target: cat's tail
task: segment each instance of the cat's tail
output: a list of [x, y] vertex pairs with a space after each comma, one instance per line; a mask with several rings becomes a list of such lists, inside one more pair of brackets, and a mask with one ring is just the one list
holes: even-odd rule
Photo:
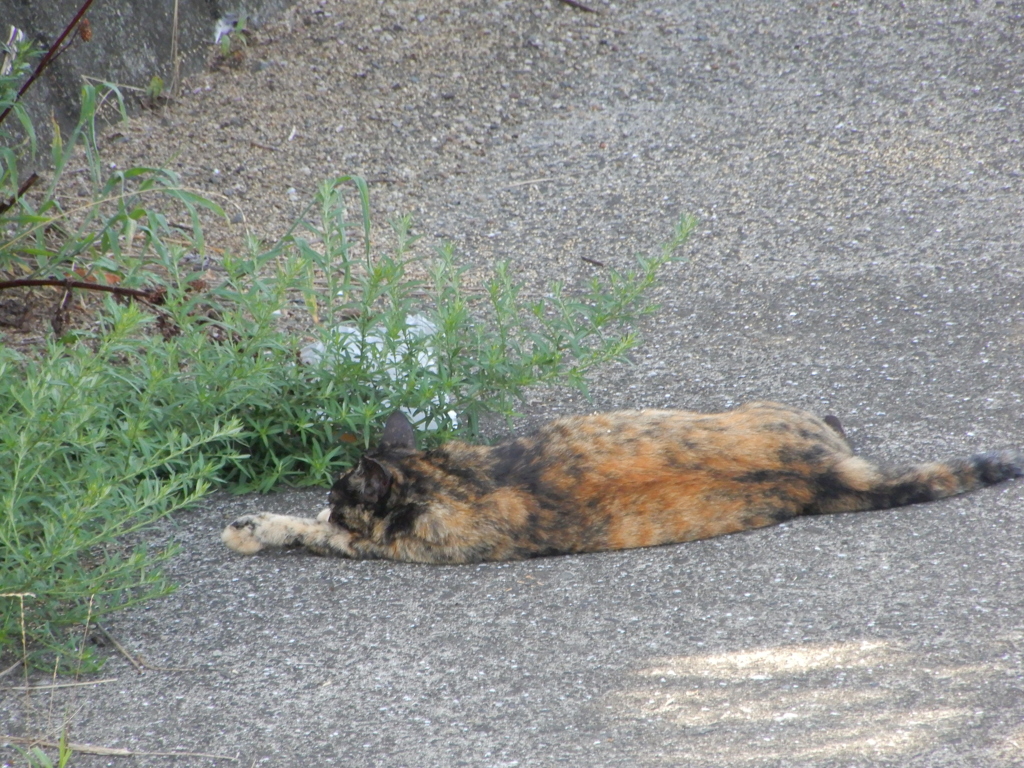
[[975, 454], [971, 457], [943, 462], [926, 463], [895, 470], [882, 469], [858, 457], [849, 457], [840, 461], [828, 472], [819, 477], [817, 499], [810, 512], [822, 513], [884, 509], [937, 500], [971, 491], [1024, 475], [1024, 454], [1013, 450], [1005, 450]]

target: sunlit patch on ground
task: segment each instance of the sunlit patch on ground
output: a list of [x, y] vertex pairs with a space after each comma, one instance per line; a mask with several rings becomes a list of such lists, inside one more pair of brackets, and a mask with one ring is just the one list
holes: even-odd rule
[[[958, 730], [976, 727], [983, 721], [998, 682], [1017, 676], [1012, 664], [974, 664], [957, 660], [954, 653], [912, 653], [888, 642], [871, 641], [818, 645], [797, 645], [725, 653], [664, 658], [640, 670], [637, 686], [619, 695], [612, 708], [624, 707], [622, 714], [665, 729], [664, 758], [700, 762], [756, 763], [771, 760], [893, 759], [947, 742], [955, 743]], [[1024, 754], [1024, 730], [991, 747], [996, 764], [1012, 764]]]

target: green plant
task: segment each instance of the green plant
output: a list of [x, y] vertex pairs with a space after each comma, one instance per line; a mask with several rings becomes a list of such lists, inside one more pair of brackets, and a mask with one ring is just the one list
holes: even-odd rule
[[[153, 547], [142, 541], [130, 545], [124, 542], [159, 519], [196, 501], [207, 491], [219, 468], [221, 447], [239, 428], [220, 419], [189, 432], [155, 422], [141, 403], [146, 394], [136, 390], [140, 379], [125, 374], [125, 367], [146, 365], [146, 355], [132, 339], [146, 319], [136, 307], [111, 307], [112, 323], [94, 343], [51, 344], [43, 357], [26, 366], [11, 350], [0, 347], [0, 451], [5, 457], [0, 469], [0, 592], [34, 594], [24, 601], [25, 621], [36, 653], [44, 648], [73, 659], [65, 629], [116, 609], [168, 592], [169, 586], [156, 566], [173, 552], [172, 547]], [[21, 621], [19, 601], [5, 599], [0, 627], [0, 645], [20, 645]]]
[[19, 750], [30, 768], [66, 768], [74, 752], [68, 743], [66, 729], [61, 735], [60, 742], [56, 745], [58, 750], [56, 765], [51, 759], [40, 747], [35, 746], [26, 751]]
[[[82, 621], [92, 600], [95, 615], [165, 592], [169, 588], [156, 565], [170, 553], [142, 545], [126, 548], [125, 541], [159, 518], [200, 498], [221, 465], [203, 451], [216, 442], [220, 451], [236, 428], [218, 419], [186, 432], [164, 423], [159, 434], [151, 433], [148, 413], [136, 406], [138, 379], [125, 372], [146, 350], [133, 342], [155, 319], [138, 308], [111, 303], [95, 330], [63, 334], [26, 358], [0, 345], [0, 545], [0, 594], [26, 593], [23, 601], [0, 596], [0, 647], [20, 647], [22, 619], [31, 644], [30, 662], [37, 663], [46, 649], [71, 659], [67, 628]], [[10, 77], [0, 77], [0, 102], [21, 119], [24, 137], [0, 132], [0, 277], [0, 285], [74, 283], [156, 300], [160, 289], [153, 268], [180, 259], [181, 251], [163, 240], [171, 232], [167, 210], [184, 211], [195, 224], [189, 246], [203, 248], [196, 205], [219, 212], [216, 206], [181, 188], [172, 174], [159, 169], [138, 168], [111, 172], [100, 163], [96, 139], [96, 116], [101, 104], [111, 99], [123, 116], [123, 104], [116, 89], [83, 87], [81, 118], [66, 142], [56, 127], [50, 155], [54, 173], [42, 195], [23, 193], [36, 174], [20, 184], [19, 162], [35, 156], [34, 129], [16, 99], [17, 78], [27, 73], [34, 52], [19, 45]], [[72, 208], [65, 207], [59, 194], [62, 176], [76, 151], [84, 154], [91, 183], [91, 199]]]
[[[379, 253], [372, 247], [369, 192], [363, 179], [348, 176], [326, 181], [286, 237], [266, 248], [253, 239], [245, 253], [223, 255], [216, 280], [196, 280], [187, 257], [205, 252], [200, 214], [224, 215], [217, 205], [181, 186], [174, 174], [159, 168], [107, 169], [100, 160], [96, 138], [96, 112], [108, 102], [123, 116], [123, 103], [115, 87], [84, 87], [81, 118], [66, 142], [58, 131], [51, 150], [54, 171], [45, 191], [19, 196], [17, 159], [32, 150], [24, 145], [0, 149], [0, 188], [14, 203], [0, 214], [0, 287], [55, 284], [64, 292], [104, 292], [88, 324], [61, 331], [28, 358], [0, 344], [0, 594], [32, 596], [0, 599], [0, 649], [21, 656], [23, 626], [30, 665], [77, 658], [69, 627], [171, 590], [159, 567], [174, 547], [152, 544], [144, 532], [159, 519], [193, 504], [215, 483], [235, 491], [327, 483], [365, 448], [391, 410], [403, 407], [426, 434], [427, 444], [458, 433], [475, 440], [485, 414], [511, 418], [517, 401], [528, 387], [555, 383], [586, 390], [586, 377], [597, 365], [622, 356], [635, 342], [635, 320], [652, 309], [643, 296], [695, 226], [684, 216], [661, 252], [577, 289], [555, 284], [531, 297], [517, 284], [512, 266], [504, 263], [481, 289], [468, 287], [451, 245], [423, 255], [407, 217], [393, 222], [395, 249]], [[75, 151], [85, 157], [92, 192], [86, 203], [69, 208], [62, 196], [62, 177]], [[185, 234], [168, 223], [184, 215], [192, 225]], [[357, 216], [348, 215], [353, 194]]]
[[229, 14], [222, 19], [218, 27], [218, 43], [220, 55], [223, 59], [233, 59], [237, 62], [243, 59], [247, 51], [248, 45], [248, 37], [250, 33], [247, 25], [248, 19], [246, 12], [242, 10], [235, 14]]
[[164, 90], [165, 84], [162, 78], [157, 75], [153, 75], [144, 91], [145, 96], [150, 103], [154, 103], [162, 97]]

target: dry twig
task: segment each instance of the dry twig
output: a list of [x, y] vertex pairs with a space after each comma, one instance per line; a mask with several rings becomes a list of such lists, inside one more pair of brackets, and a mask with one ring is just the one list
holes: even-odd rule
[[119, 643], [105, 627], [97, 623], [96, 626], [102, 633], [115, 647], [132, 665], [140, 674], [144, 672], [142, 665]]
[[[63, 745], [66, 749], [86, 754], [126, 757], [141, 756], [203, 757], [207, 758], [237, 761], [239, 755], [233, 756], [218, 754], [183, 751], [136, 751], [120, 748], [115, 748], [70, 742]], [[38, 738], [28, 738], [3, 735], [0, 739], [30, 746], [38, 746], [50, 748], [60, 748], [61, 744]]]
[[170, 92], [173, 98], [177, 98], [180, 94], [180, 65], [179, 42], [179, 0], [174, 0], [173, 11], [171, 45], [172, 74]]
[[[23, 653], [22, 664], [24, 671], [24, 677], [26, 685], [28, 684], [28, 678], [29, 670], [27, 649], [24, 607], [24, 597], [36, 597], [35, 593], [24, 592], [22, 593], [0, 593], [0, 597], [15, 597], [19, 599], [20, 605], [20, 622], [22, 646]], [[8, 669], [5, 674], [9, 671]]]
[[117, 681], [117, 678], [108, 678], [99, 680], [65, 683], [18, 686], [13, 686], [5, 690], [27, 691], [31, 692], [67, 688], [76, 688], [104, 684]]
[[0, 281], [0, 290], [19, 287], [39, 287], [46, 286], [83, 289], [107, 292], [126, 297], [136, 298], [152, 305], [157, 305], [163, 302], [164, 293], [162, 289], [142, 290], [82, 281], [55, 279], [19, 279], [7, 281]]
[[154, 671], [195, 671], [191, 668], [165, 667], [159, 667], [148, 664], [142, 657], [133, 657], [106, 628], [97, 623], [95, 625], [115, 647], [132, 665], [139, 673], [143, 673], [147, 669]]

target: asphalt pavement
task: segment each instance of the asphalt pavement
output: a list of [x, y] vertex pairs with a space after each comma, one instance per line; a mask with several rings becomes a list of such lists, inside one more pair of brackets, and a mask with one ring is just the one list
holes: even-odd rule
[[[75, 756], [72, 765], [400, 766], [902, 766], [1024, 766], [1024, 481], [941, 502], [887, 511], [798, 520], [775, 528], [678, 546], [503, 564], [445, 567], [326, 559], [295, 552], [239, 557], [222, 547], [218, 531], [238, 514], [259, 510], [313, 514], [323, 492], [217, 499], [160, 529], [183, 546], [169, 573], [181, 585], [175, 595], [114, 617], [108, 628], [127, 648], [161, 670], [137, 672], [113, 649], [99, 685], [31, 697], [3, 692], [0, 715], [16, 731], [50, 727], [67, 712], [74, 741], [146, 753], [187, 752], [230, 756]], [[580, 256], [619, 268], [666, 237], [679, 213], [697, 214], [701, 226], [654, 296], [662, 308], [645, 322], [632, 364], [612, 365], [595, 380], [592, 403], [564, 392], [533, 391], [525, 409], [530, 416], [648, 406], [716, 411], [753, 399], [772, 399], [840, 417], [858, 451], [878, 461], [904, 463], [1024, 444], [1024, 191], [1022, 6], [1000, 2], [798, 3], [665, 0], [600, 6], [614, 56], [597, 56], [557, 109], [544, 110], [459, 178], [439, 179], [420, 219], [431, 232], [452, 238], [470, 260], [513, 259], [525, 280], [583, 280], [601, 269]]]

